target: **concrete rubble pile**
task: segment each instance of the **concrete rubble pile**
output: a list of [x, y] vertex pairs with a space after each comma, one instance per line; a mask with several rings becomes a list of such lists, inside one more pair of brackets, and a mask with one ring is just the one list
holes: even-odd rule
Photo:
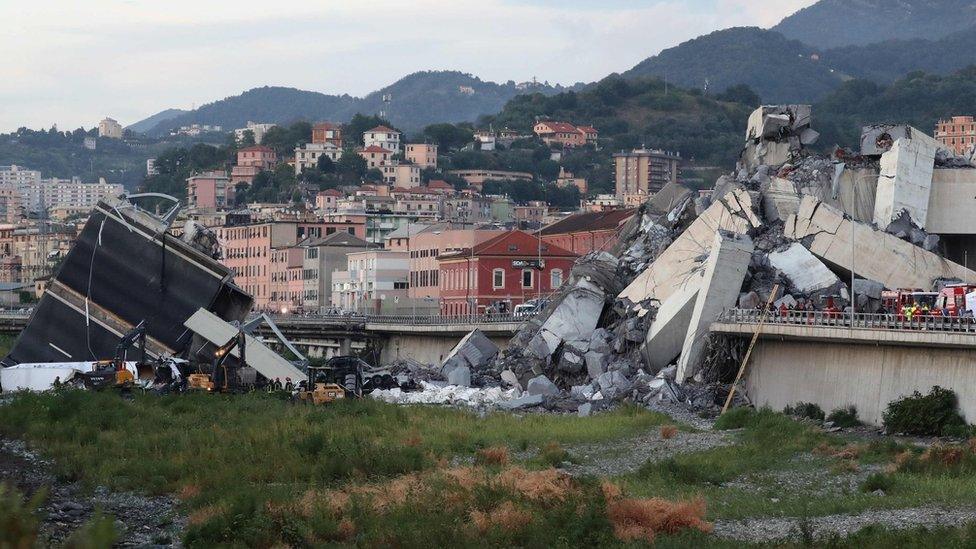
[[758, 308], [770, 302], [778, 309], [850, 307], [852, 299], [858, 312], [875, 312], [882, 307], [882, 291], [904, 288], [932, 289], [950, 280], [976, 280], [976, 273], [948, 259], [936, 233], [945, 231], [946, 220], [929, 206], [933, 201], [946, 200], [933, 182], [976, 182], [976, 173], [968, 159], [956, 157], [930, 137], [910, 126], [878, 125], [864, 127], [860, 154], [838, 148], [830, 154], [815, 154], [807, 148], [817, 141], [809, 105], [759, 107], [750, 117], [744, 146], [735, 172], [719, 178], [710, 197], [699, 197], [678, 185], [670, 185], [641, 207], [626, 225], [612, 253], [589, 254], [579, 260], [566, 287], [542, 314], [527, 323], [493, 362], [495, 378], [520, 396], [512, 407], [537, 406], [587, 415], [618, 401], [630, 400], [652, 406], [677, 404], [715, 411], [727, 395], [729, 379], [744, 355], [741, 341], [716, 341], [709, 333], [710, 326], [729, 307]]

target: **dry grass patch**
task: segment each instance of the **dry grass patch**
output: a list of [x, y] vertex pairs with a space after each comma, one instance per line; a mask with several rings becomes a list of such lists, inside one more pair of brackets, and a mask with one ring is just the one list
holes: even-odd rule
[[507, 465], [509, 462], [509, 451], [507, 447], [503, 446], [495, 446], [478, 450], [475, 457], [475, 463], [481, 465]]
[[471, 511], [470, 518], [476, 529], [483, 535], [494, 528], [510, 532], [517, 532], [532, 522], [533, 518], [532, 513], [510, 501], [505, 501], [493, 509], [487, 512], [477, 511]]
[[673, 425], [663, 425], [660, 430], [660, 434], [661, 438], [666, 440], [674, 438], [678, 433], [679, 431], [677, 427]]
[[706, 533], [712, 532], [712, 524], [705, 521], [706, 504], [702, 498], [685, 501], [674, 502], [658, 498], [639, 499], [622, 497], [621, 490], [614, 484], [604, 481], [601, 488], [606, 499], [607, 516], [611, 523], [615, 537], [623, 542], [644, 541], [652, 544], [658, 534], [675, 534], [692, 528]]

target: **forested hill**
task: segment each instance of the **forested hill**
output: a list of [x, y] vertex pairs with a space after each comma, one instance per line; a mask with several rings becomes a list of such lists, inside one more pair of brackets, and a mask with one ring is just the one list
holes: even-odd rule
[[316, 92], [282, 87], [266, 87], [251, 89], [241, 94], [207, 104], [195, 110], [161, 122], [148, 131], [152, 135], [162, 135], [174, 127], [196, 123], [223, 126], [225, 130], [242, 127], [249, 121], [285, 124], [298, 120], [314, 121], [325, 120], [345, 122], [357, 113], [372, 114], [383, 112], [391, 122], [408, 131], [416, 131], [431, 123], [473, 121], [480, 116], [497, 112], [510, 99], [521, 93], [539, 92], [546, 94], [558, 93], [564, 88], [539, 84], [522, 90], [512, 81], [501, 84], [485, 81], [471, 75], [455, 71], [426, 71], [411, 74], [363, 98], [346, 95], [329, 95]]

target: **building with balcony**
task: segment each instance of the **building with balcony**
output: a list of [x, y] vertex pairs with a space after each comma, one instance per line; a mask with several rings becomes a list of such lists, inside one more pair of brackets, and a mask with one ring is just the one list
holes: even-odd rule
[[636, 149], [629, 152], [622, 152], [613, 154], [615, 173], [616, 196], [626, 205], [638, 205], [669, 183], [677, 183], [680, 175], [680, 168], [681, 158], [679, 154], [660, 150]]
[[934, 137], [943, 145], [951, 150], [958, 155], [969, 155], [976, 146], [976, 121], [973, 116], [954, 116], [948, 119], [939, 120], [936, 126]]

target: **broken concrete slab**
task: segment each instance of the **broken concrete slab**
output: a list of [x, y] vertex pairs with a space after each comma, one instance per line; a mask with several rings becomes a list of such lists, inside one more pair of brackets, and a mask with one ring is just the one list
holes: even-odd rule
[[740, 290], [754, 250], [753, 241], [746, 235], [740, 235], [718, 232], [715, 236], [711, 252], [705, 266], [702, 285], [697, 295], [691, 321], [684, 342], [678, 364], [676, 379], [680, 382], [692, 376], [697, 372], [705, 344], [705, 338], [711, 325], [725, 309], [734, 306]]
[[853, 285], [853, 290], [856, 295], [864, 295], [875, 300], [881, 300], [884, 289], [884, 285], [881, 283], [873, 280], [861, 279], [855, 279]]
[[591, 415], [592, 411], [592, 404], [587, 402], [579, 405], [577, 409], [577, 413], [578, 417], [587, 417]]
[[451, 371], [458, 367], [465, 366], [476, 371], [481, 369], [490, 364], [499, 352], [498, 346], [479, 330], [475, 329], [465, 335], [449, 353], [442, 363], [441, 368], [443, 375], [450, 376]]
[[905, 211], [918, 227], [926, 228], [928, 207], [933, 175], [936, 152], [940, 146], [938, 142], [916, 130], [912, 130], [913, 138], [902, 138], [895, 141], [890, 150], [882, 155], [875, 201], [874, 223], [884, 230]]
[[976, 205], [976, 169], [934, 169], [931, 190], [929, 197], [926, 231], [930, 233], [956, 235], [976, 235]]
[[715, 233], [719, 229], [742, 235], [764, 224], [754, 211], [754, 202], [751, 194], [740, 187], [715, 202], [701, 215], [644, 271], [619, 295], [619, 299], [628, 299], [633, 303], [640, 303], [646, 300], [656, 300], [662, 303], [678, 290], [701, 266], [710, 252]]
[[609, 371], [603, 374], [597, 379], [602, 397], [611, 400], [622, 397], [629, 393], [632, 387], [632, 383], [622, 372], [618, 371]]
[[771, 253], [767, 256], [771, 266], [784, 274], [798, 291], [804, 294], [814, 294], [840, 284], [840, 279], [807, 249], [802, 244], [794, 242], [787, 249]]
[[560, 391], [557, 386], [544, 375], [540, 375], [529, 380], [526, 387], [527, 394], [532, 395], [554, 395], [559, 394]]
[[542, 325], [538, 335], [542, 337], [551, 356], [563, 341], [588, 340], [597, 325], [604, 306], [604, 291], [590, 281], [580, 278]]
[[508, 410], [522, 409], [541, 405], [544, 401], [544, 396], [539, 394], [533, 395], [529, 394], [520, 397], [505, 401], [501, 401], [497, 403], [497, 408]]
[[867, 156], [880, 156], [889, 151], [897, 140], [904, 138], [911, 138], [912, 135], [910, 127], [906, 125], [886, 124], [875, 124], [862, 127], [860, 142], [860, 150], [862, 155]]
[[702, 285], [702, 276], [694, 276], [681, 284], [678, 290], [663, 302], [655, 317], [647, 334], [643, 350], [645, 362], [650, 370], [656, 372], [668, 366], [679, 356], [691, 321], [697, 295]]
[[471, 386], [471, 369], [467, 366], [456, 366], [446, 375], [447, 383], [451, 385], [466, 387]]
[[795, 214], [799, 205], [800, 197], [795, 185], [791, 180], [776, 177], [772, 177], [761, 185], [761, 192], [763, 199], [763, 211], [768, 222], [785, 220], [790, 215]]
[[931, 288], [936, 280], [952, 278], [963, 280], [976, 280], [975, 272], [863, 223], [852, 222], [844, 217], [840, 211], [808, 196], [802, 199], [797, 215], [790, 217], [785, 225], [784, 235], [793, 240], [801, 241], [812, 253], [830, 266], [846, 270], [851, 270], [852, 242], [853, 237], [854, 271], [858, 276], [880, 282], [889, 288]]
[[[245, 333], [245, 355], [247, 364], [267, 379], [290, 379], [296, 382], [306, 380], [307, 375], [272, 350], [259, 340]], [[201, 308], [183, 323], [185, 327], [216, 347], [224, 346], [239, 334], [239, 328], [227, 322], [208, 310]], [[240, 349], [235, 347], [231, 352], [232, 357], [240, 357]]]
[[610, 360], [609, 347], [607, 353], [602, 353], [594, 351], [588, 351], [585, 356], [585, 360], [588, 374], [591, 379], [595, 379], [605, 372]]

